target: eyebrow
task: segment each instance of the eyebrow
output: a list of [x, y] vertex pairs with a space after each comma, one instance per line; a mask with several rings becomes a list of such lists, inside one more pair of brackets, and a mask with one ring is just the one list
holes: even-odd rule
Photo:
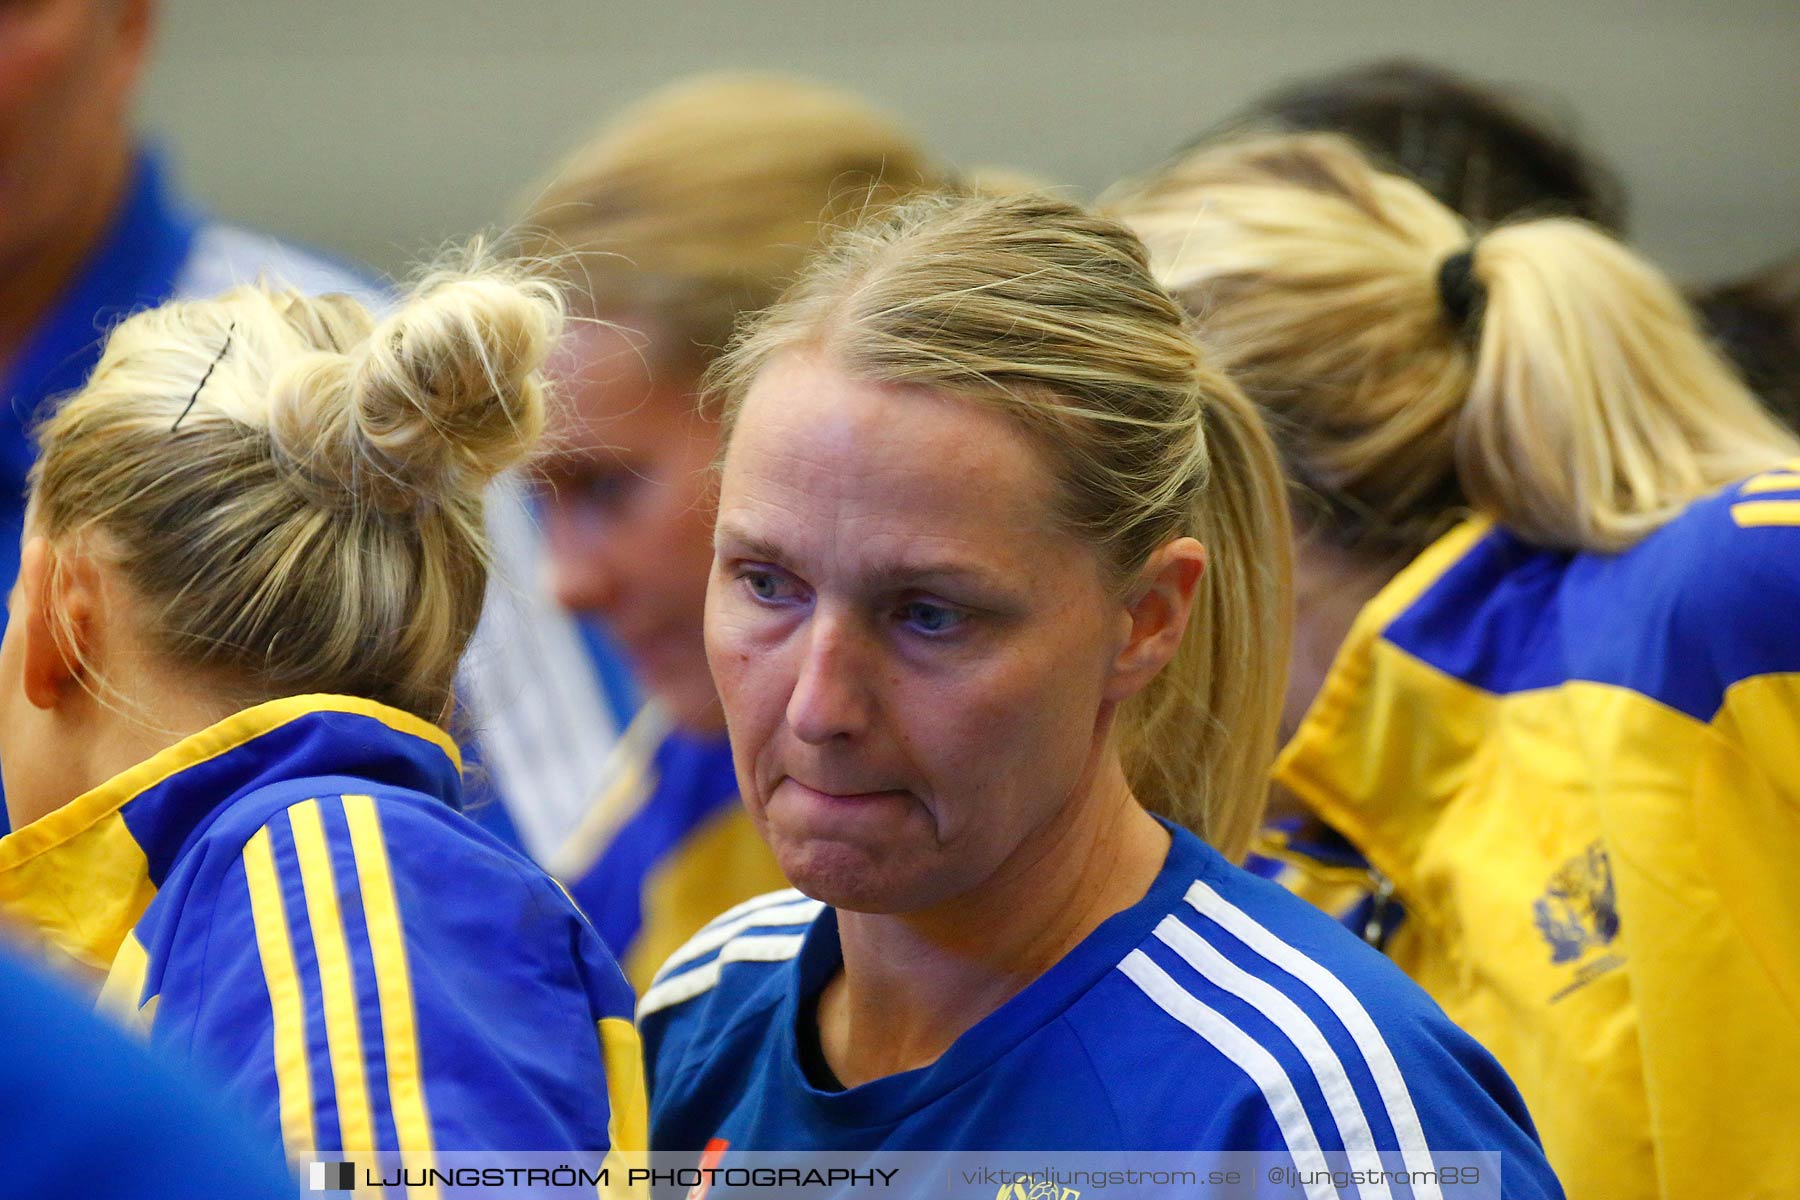
[[[865, 575], [865, 581], [881, 590], [933, 579], [963, 581], [987, 588], [999, 589], [1003, 586], [987, 570], [955, 560], [922, 559], [878, 564]], [[778, 565], [787, 564], [789, 557], [778, 544], [764, 536], [721, 522], [715, 530], [715, 548], [729, 547], [734, 555]]]
[[785, 555], [772, 541], [745, 530], [740, 529], [722, 521], [715, 526], [714, 541], [715, 551], [729, 545], [735, 553], [745, 557], [777, 563], [785, 561]]

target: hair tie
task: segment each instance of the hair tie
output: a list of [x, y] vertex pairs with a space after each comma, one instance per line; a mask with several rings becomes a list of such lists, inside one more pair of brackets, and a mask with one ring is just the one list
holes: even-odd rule
[[228, 326], [227, 335], [220, 349], [197, 384], [184, 408], [171, 427], [172, 434], [178, 431], [179, 426], [194, 406], [198, 396], [229, 349], [235, 329], [235, 321]]
[[1485, 307], [1486, 289], [1473, 272], [1474, 250], [1473, 246], [1444, 258], [1437, 275], [1437, 286], [1442, 306], [1456, 328], [1467, 334], [1473, 334], [1478, 327]]

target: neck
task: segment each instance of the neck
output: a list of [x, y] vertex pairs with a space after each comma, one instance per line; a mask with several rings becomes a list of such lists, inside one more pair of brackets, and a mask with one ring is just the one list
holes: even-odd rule
[[[1345, 548], [1324, 535], [1302, 533], [1297, 541], [1293, 576], [1296, 615], [1280, 735], [1283, 745], [1293, 738], [1330, 673], [1337, 656], [1362, 610], [1407, 562], [1404, 555], [1361, 553]], [[1271, 788], [1266, 820], [1303, 816], [1306, 807], [1293, 793], [1276, 782]]]
[[35, 329], [95, 252], [124, 200], [124, 193], [130, 179], [132, 158], [128, 141], [99, 156], [81, 186], [69, 192], [70, 202], [60, 209], [56, 223], [0, 262], [0, 276], [7, 284], [0, 292], [0, 369], [9, 368]]
[[222, 696], [173, 686], [166, 678], [153, 690], [118, 688], [99, 698], [85, 692], [50, 714], [32, 734], [44, 745], [58, 747], [57, 754], [42, 756], [57, 763], [52, 776], [22, 781], [26, 785], [6, 789], [12, 825], [16, 828], [49, 814], [169, 747], [233, 714], [240, 706]]
[[168, 694], [157, 697], [154, 710], [138, 707], [107, 712], [105, 721], [98, 724], [89, 752], [86, 791], [99, 785], [231, 715], [237, 706], [209, 697]]
[[1169, 845], [1169, 834], [1134, 800], [1115, 758], [1096, 793], [1053, 818], [984, 884], [928, 911], [899, 914], [838, 913], [844, 970], [827, 985], [819, 1000], [818, 1023], [824, 1056], [839, 1080], [850, 1086], [934, 1062], [956, 1039], [1061, 960], [1106, 919], [1141, 900], [1161, 870]]

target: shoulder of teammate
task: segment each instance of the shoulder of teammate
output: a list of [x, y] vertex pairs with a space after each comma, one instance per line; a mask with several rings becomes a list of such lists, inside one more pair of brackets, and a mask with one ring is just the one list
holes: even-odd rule
[[275, 1199], [294, 1195], [276, 1145], [198, 1087], [191, 1076], [92, 1011], [87, 998], [68, 992], [0, 949], [0, 1010], [19, 1034], [0, 1063], [0, 1093], [8, 1161], [5, 1194], [23, 1196], [79, 1195], [97, 1200], [128, 1196], [151, 1200], [201, 1194]]
[[1381, 636], [1408, 653], [1485, 692], [1508, 694], [1581, 680], [1623, 688], [1704, 723], [1713, 720], [1731, 687], [1754, 676], [1800, 672], [1800, 639], [1787, 615], [1800, 600], [1800, 461], [1738, 482], [1693, 502], [1672, 520], [1617, 554], [1576, 554], [1533, 547], [1502, 530], [1471, 526], [1445, 538], [1402, 576], [1420, 583], [1414, 595], [1396, 585], [1390, 589], [1395, 609]]
[[692, 1047], [720, 1045], [740, 1025], [778, 1001], [805, 934], [825, 905], [791, 888], [760, 896], [736, 905], [704, 926], [665, 962], [638, 1003], [637, 1018], [644, 1040], [647, 1065], [653, 1081], [664, 1077], [669, 1067]]
[[[1324, 1154], [1345, 1153], [1366, 1164], [1378, 1155], [1399, 1155], [1410, 1170], [1430, 1169], [1440, 1151], [1489, 1150], [1505, 1153], [1509, 1171], [1525, 1179], [1550, 1178], [1523, 1102], [1499, 1066], [1396, 967], [1333, 920], [1270, 882], [1221, 863], [1192, 880], [1150, 936], [1123, 959], [1082, 1016], [1084, 1043], [1104, 1076], [1108, 1060], [1132, 1072], [1126, 1102], [1141, 1107], [1136, 1121], [1170, 1144], [1185, 1136], [1195, 1148], [1285, 1150], [1301, 1163], [1322, 1163]], [[1178, 1101], [1199, 1088], [1219, 1100], [1202, 1118]]]
[[[1641, 552], [1658, 555], [1659, 565], [1680, 582], [1668, 631], [1671, 658], [1697, 660], [1709, 669], [1718, 694], [1743, 680], [1758, 675], [1800, 672], [1800, 633], [1791, 616], [1800, 603], [1800, 459], [1782, 469], [1761, 473], [1696, 503], [1672, 523], [1643, 542]], [[1708, 720], [1710, 711], [1693, 714]]]
[[[432, 1146], [492, 1146], [549, 1150], [600, 1149], [610, 1144], [613, 1079], [635, 1057], [607, 1043], [607, 1026], [629, 1026], [630, 990], [579, 910], [544, 872], [433, 799], [390, 789], [362, 795], [348, 789], [310, 796], [304, 783], [282, 785], [207, 831], [222, 851], [236, 843], [235, 863], [221, 875], [197, 961], [166, 978], [195, 980], [188, 996], [165, 992], [155, 1023], [160, 1037], [181, 1024], [280, 1127], [289, 1149], [316, 1148], [341, 1131], [342, 1148], [428, 1152]], [[530, 1088], [525, 1080], [550, 1047], [558, 1065]], [[455, 1105], [429, 1103], [444, 1088], [456, 1094]]]

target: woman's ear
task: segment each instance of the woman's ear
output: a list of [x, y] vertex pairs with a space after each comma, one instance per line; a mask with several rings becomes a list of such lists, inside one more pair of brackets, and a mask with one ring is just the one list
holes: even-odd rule
[[1130, 626], [1126, 641], [1114, 661], [1106, 698], [1120, 702], [1139, 692], [1175, 655], [1184, 635], [1206, 565], [1206, 549], [1193, 537], [1179, 537], [1152, 553], [1127, 599], [1126, 613]]
[[18, 603], [9, 620], [21, 624], [24, 693], [30, 703], [40, 709], [52, 709], [63, 703], [73, 688], [82, 688], [102, 611], [98, 565], [86, 554], [57, 550], [41, 535], [28, 539], [21, 552]]

